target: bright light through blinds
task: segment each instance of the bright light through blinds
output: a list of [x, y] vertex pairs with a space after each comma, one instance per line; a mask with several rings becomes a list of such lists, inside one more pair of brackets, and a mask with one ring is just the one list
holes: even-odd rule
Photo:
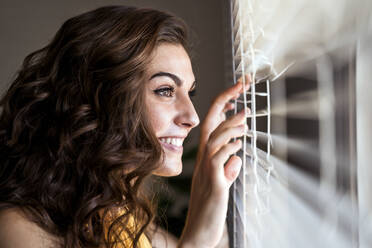
[[[372, 1], [366, 0], [231, 0], [231, 15], [233, 74], [235, 83], [241, 77], [245, 83], [245, 75], [250, 75], [252, 83], [249, 92], [236, 101], [236, 110], [245, 108], [249, 129], [243, 139], [242, 157], [243, 163], [241, 174], [233, 186], [233, 239], [231, 243], [234, 247], [255, 248], [259, 247], [272, 248], [334, 247], [341, 248], [358, 247], [359, 240], [357, 236], [358, 228], [355, 223], [355, 203], [356, 193], [352, 191], [340, 191], [337, 185], [337, 174], [342, 173], [352, 177], [355, 171], [346, 171], [339, 167], [336, 161], [340, 156], [334, 130], [337, 125], [334, 112], [340, 107], [337, 100], [344, 96], [337, 94], [334, 86], [338, 83], [334, 76], [336, 68], [340, 65], [348, 65], [351, 69], [355, 55], [355, 45], [363, 33], [372, 31]], [[278, 116], [283, 118], [294, 117], [319, 123], [319, 136], [317, 149], [300, 139], [277, 134], [271, 131], [273, 123], [272, 116]], [[272, 84], [281, 84], [280, 87], [285, 88], [285, 79], [299, 74], [314, 77], [317, 83], [316, 88], [290, 99], [282, 95], [283, 100], [276, 105], [271, 104]], [[305, 151], [308, 156], [319, 156], [320, 180], [316, 179], [272, 153], [283, 144], [293, 150]], [[315, 71], [308, 68], [309, 64], [314, 65]], [[353, 52], [339, 51], [347, 48]]]

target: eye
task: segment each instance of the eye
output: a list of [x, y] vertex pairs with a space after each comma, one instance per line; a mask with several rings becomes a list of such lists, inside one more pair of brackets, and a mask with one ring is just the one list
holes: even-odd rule
[[165, 87], [158, 89], [154, 90], [154, 93], [160, 96], [171, 97], [174, 95], [174, 88], [172, 87]]

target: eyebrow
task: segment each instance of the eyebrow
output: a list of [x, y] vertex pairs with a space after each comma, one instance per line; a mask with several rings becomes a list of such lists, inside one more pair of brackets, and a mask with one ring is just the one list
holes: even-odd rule
[[[157, 73], [156, 73], [150, 77], [150, 80], [156, 77], [161, 77], [163, 76], [171, 78], [176, 84], [179, 87], [181, 87], [183, 83], [183, 82], [177, 75], [167, 72], [159, 72]], [[194, 81], [192, 85], [191, 89], [195, 87], [196, 83], [196, 81]]]
[[163, 76], [171, 78], [179, 87], [182, 86], [183, 82], [182, 81], [179, 77], [174, 74], [166, 72], [158, 72], [151, 76], [150, 80], [156, 77], [163, 77]]

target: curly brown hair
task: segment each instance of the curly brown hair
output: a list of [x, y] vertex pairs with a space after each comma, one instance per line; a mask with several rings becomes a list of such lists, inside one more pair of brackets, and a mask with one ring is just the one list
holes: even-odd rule
[[[144, 95], [144, 74], [156, 46], [164, 42], [180, 44], [187, 50], [187, 28], [182, 20], [170, 14], [155, 10], [121, 6], [106, 6], [81, 14], [66, 21], [49, 44], [27, 56], [10, 87], [1, 100], [0, 133], [0, 210], [15, 207], [21, 209], [29, 219], [51, 234], [60, 238], [62, 247], [98, 247], [103, 245], [107, 247], [124, 247], [123, 233], [132, 240], [134, 248], [154, 216], [152, 204], [141, 192], [144, 179], [158, 167], [162, 160], [162, 150], [145, 114]], [[130, 217], [135, 219], [136, 228], [127, 228]]]

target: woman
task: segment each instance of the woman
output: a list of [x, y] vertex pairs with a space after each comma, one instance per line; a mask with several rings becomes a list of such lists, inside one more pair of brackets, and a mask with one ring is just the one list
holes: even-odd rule
[[[0, 121], [0, 154], [2, 162], [0, 166], [0, 247], [149, 247], [151, 238], [149, 231], [153, 217], [153, 210], [147, 196], [142, 189], [144, 179], [149, 175], [174, 176], [181, 172], [182, 143], [192, 128], [200, 123], [190, 98], [195, 90], [195, 81], [188, 52], [185, 24], [178, 18], [156, 10], [119, 6], [107, 6], [88, 12], [67, 20], [47, 46], [27, 56], [20, 71], [1, 101], [2, 111]], [[192, 184], [192, 192], [186, 225], [178, 243], [179, 247], [215, 247], [221, 238], [227, 209], [229, 187], [237, 176], [241, 165], [241, 158], [232, 155], [241, 148], [241, 141], [229, 142], [232, 138], [241, 136], [244, 131], [244, 112], [225, 120], [225, 112], [233, 108], [230, 100], [237, 98], [242, 91], [242, 84], [238, 83], [218, 96], [212, 105], [201, 127], [200, 146]]]

